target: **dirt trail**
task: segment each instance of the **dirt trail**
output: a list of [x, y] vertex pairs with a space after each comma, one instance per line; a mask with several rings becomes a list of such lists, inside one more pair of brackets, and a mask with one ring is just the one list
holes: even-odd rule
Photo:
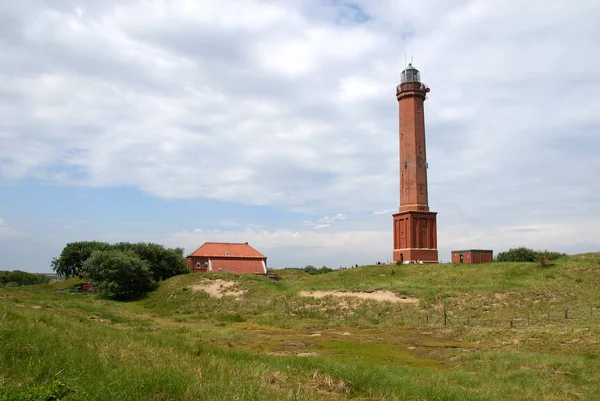
[[190, 286], [190, 289], [194, 292], [203, 291], [207, 293], [212, 297], [218, 298], [222, 298], [224, 296], [231, 296], [238, 297], [243, 295], [248, 290], [236, 289], [231, 288], [238, 284], [233, 281], [228, 281], [220, 279], [216, 280], [205, 281], [200, 284]]
[[418, 303], [419, 299], [404, 296], [402, 297], [390, 291], [384, 290], [377, 291], [368, 292], [364, 291], [362, 292], [340, 291], [304, 291], [300, 292], [300, 296], [308, 296], [316, 298], [322, 298], [327, 296], [346, 297], [353, 297], [355, 298], [373, 300], [382, 302], [405, 303]]

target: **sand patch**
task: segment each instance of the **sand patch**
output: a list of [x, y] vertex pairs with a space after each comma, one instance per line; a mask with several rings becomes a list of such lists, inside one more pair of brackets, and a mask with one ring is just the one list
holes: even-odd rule
[[214, 280], [205, 281], [200, 284], [191, 286], [189, 287], [193, 292], [204, 291], [212, 297], [218, 298], [222, 298], [224, 296], [231, 296], [238, 297], [243, 295], [248, 290], [237, 289], [231, 288], [237, 285], [237, 283], [233, 281], [229, 281], [218, 279]]
[[301, 353], [297, 353], [296, 356], [301, 357], [313, 356], [317, 356], [320, 354], [316, 352], [299, 352]]
[[405, 303], [419, 303], [418, 299], [405, 296], [399, 296], [391, 291], [383, 290], [369, 292], [365, 291], [361, 292], [341, 291], [304, 291], [300, 292], [300, 296], [307, 296], [317, 298], [321, 298], [329, 296], [342, 297], [352, 297], [362, 299], [379, 301], [380, 302]]

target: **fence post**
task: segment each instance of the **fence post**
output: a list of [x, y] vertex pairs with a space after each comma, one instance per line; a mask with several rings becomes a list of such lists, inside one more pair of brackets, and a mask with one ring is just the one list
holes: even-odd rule
[[426, 322], [428, 325], [429, 321], [429, 317], [430, 316], [426, 315]]
[[565, 309], [565, 319], [568, 319], [568, 309]]
[[530, 315], [528, 311], [527, 318], [527, 324], [529, 327], [530, 323]]
[[467, 326], [470, 326], [470, 318], [468, 315], [467, 322]]
[[513, 328], [513, 320], [510, 320], [510, 327]]
[[444, 311], [444, 326], [448, 325], [447, 324], [447, 314], [445, 310]]
[[550, 312], [548, 308], [547, 315], [547, 320], [550, 320]]

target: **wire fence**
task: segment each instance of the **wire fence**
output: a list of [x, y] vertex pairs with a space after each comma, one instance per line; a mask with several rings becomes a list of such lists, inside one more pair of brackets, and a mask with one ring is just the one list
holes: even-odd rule
[[577, 307], [558, 310], [549, 310], [543, 314], [539, 312], [533, 313], [527, 313], [513, 318], [475, 317], [468, 315], [459, 316], [452, 313], [451, 311], [445, 310], [440, 314], [432, 315], [426, 314], [422, 314], [420, 323], [423, 324], [437, 326], [441, 325], [446, 326], [456, 326], [461, 325], [465, 326], [498, 328], [499, 327], [509, 328], [526, 327], [552, 322], [559, 323], [565, 323], [571, 321], [597, 319], [600, 317], [599, 307], [595, 306], [590, 306], [587, 308]]

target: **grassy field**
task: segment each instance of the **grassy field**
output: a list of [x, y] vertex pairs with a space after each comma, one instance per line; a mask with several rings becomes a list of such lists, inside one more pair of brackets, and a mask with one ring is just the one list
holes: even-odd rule
[[[315, 276], [296, 271], [280, 271], [281, 281], [249, 276], [187, 274], [162, 282], [158, 290], [137, 301], [119, 302], [103, 299], [95, 295], [60, 292], [77, 281], [0, 290], [0, 400], [50, 399], [83, 400], [322, 400], [330, 399], [383, 400], [599, 400], [600, 396], [600, 254], [584, 254], [561, 259], [545, 270], [532, 263], [494, 263], [482, 265], [433, 265], [367, 266]], [[367, 292], [385, 290], [417, 302], [386, 302], [333, 296], [318, 298], [302, 296], [300, 292], [328, 290]], [[234, 283], [225, 290], [242, 292], [217, 298], [200, 289], [218, 279]]]

